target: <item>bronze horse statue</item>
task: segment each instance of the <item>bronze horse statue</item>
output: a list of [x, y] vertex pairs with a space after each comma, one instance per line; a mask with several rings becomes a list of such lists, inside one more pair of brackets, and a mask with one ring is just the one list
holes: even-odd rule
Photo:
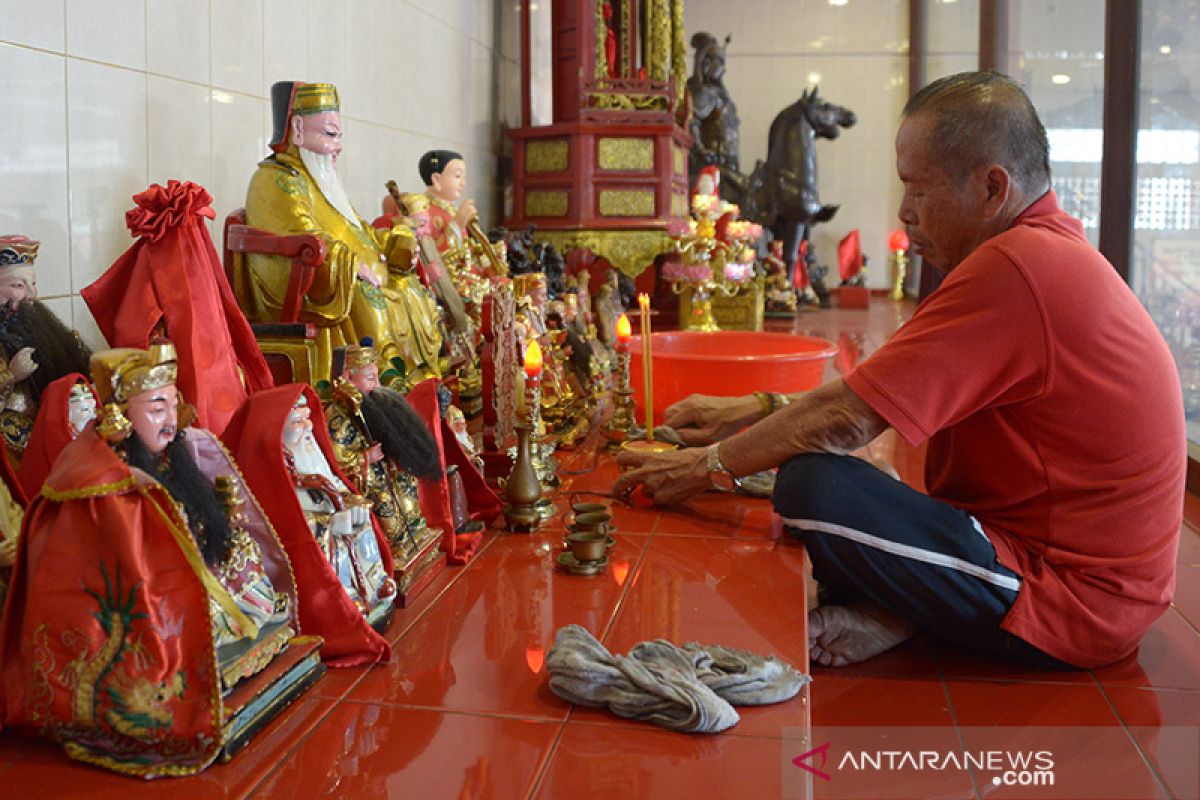
[[[819, 97], [818, 87], [803, 92], [799, 100], [783, 109], [774, 119], [770, 128], [767, 160], [758, 162], [748, 180], [741, 215], [770, 229], [776, 239], [782, 239], [790, 278], [800, 243], [809, 239], [812, 225], [832, 218], [840, 206], [820, 204], [817, 191], [816, 138], [836, 139], [842, 129], [851, 127], [858, 121], [854, 112]], [[810, 246], [809, 259], [814, 258]]]

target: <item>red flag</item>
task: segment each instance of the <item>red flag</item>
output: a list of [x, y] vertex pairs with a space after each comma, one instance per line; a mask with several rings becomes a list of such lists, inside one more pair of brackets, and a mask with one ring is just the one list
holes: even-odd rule
[[860, 243], [860, 235], [858, 229], [854, 229], [842, 239], [838, 246], [838, 257], [839, 273], [844, 283], [859, 274], [862, 268], [862, 255]]
[[802, 291], [809, 287], [810, 283], [807, 268], [807, 255], [809, 242], [803, 239], [800, 243], [796, 260], [793, 266], [793, 288], [799, 291]]

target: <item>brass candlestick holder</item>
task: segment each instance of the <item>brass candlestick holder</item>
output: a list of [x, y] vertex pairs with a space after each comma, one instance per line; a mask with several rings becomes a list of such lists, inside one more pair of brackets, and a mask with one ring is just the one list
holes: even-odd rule
[[542, 518], [536, 508], [536, 504], [542, 497], [543, 488], [534, 467], [531, 454], [531, 425], [519, 423], [513, 426], [517, 436], [516, 452], [512, 468], [506, 481], [504, 513], [508, 530], [513, 531], [529, 532], [535, 529]]
[[555, 490], [559, 483], [553, 452], [553, 439], [545, 434], [541, 416], [541, 384], [540, 379], [534, 378], [528, 381], [529, 387], [528, 402], [530, 421], [531, 462], [541, 486], [541, 495], [534, 505], [539, 516], [543, 521], [556, 515], [557, 509], [552, 500]]
[[616, 385], [613, 390], [614, 397], [612, 414], [604, 429], [604, 435], [608, 442], [607, 448], [611, 450], [619, 449], [625, 441], [629, 439], [635, 429], [633, 391], [629, 383], [629, 370], [630, 356], [627, 350], [619, 350], [616, 355], [616, 368], [613, 372], [613, 379]]

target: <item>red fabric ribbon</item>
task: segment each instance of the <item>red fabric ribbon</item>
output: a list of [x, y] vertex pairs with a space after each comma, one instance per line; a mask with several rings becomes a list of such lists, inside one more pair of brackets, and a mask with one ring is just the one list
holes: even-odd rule
[[110, 346], [146, 348], [156, 326], [163, 323], [167, 337], [175, 344], [179, 360], [178, 384], [186, 399], [196, 406], [199, 426], [220, 433], [249, 392], [273, 387], [273, 380], [246, 318], [238, 306], [222, 268], [204, 220], [214, 218], [211, 194], [195, 183], [170, 180], [166, 187], [155, 184], [133, 198], [137, 206], [126, 213], [126, 223], [137, 240], [97, 281], [80, 291]]

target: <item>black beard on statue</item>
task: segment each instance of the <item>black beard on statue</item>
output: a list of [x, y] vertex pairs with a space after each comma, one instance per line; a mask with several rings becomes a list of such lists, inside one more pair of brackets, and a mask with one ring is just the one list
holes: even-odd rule
[[53, 381], [72, 372], [88, 375], [91, 352], [46, 306], [36, 300], [21, 302], [16, 309], [6, 309], [0, 312], [0, 344], [10, 360], [23, 347], [33, 347], [35, 351], [33, 358], [38, 367], [27, 379], [35, 402], [40, 402], [41, 393]]
[[153, 456], [135, 431], [124, 443], [125, 459], [130, 466], [140, 469], [161, 483], [175, 501], [183, 505], [192, 535], [196, 539], [205, 562], [211, 567], [218, 567], [226, 559], [231, 533], [228, 518], [220, 504], [210, 482], [201, 472], [189, 452], [184, 441], [185, 432], [181, 430], [168, 445], [161, 458]]
[[414, 411], [401, 394], [385, 387], [379, 387], [364, 395], [361, 407], [363, 417], [372, 438], [381, 444], [384, 455], [403, 469], [419, 478], [441, 478], [441, 464], [435, 440], [418, 414]]

